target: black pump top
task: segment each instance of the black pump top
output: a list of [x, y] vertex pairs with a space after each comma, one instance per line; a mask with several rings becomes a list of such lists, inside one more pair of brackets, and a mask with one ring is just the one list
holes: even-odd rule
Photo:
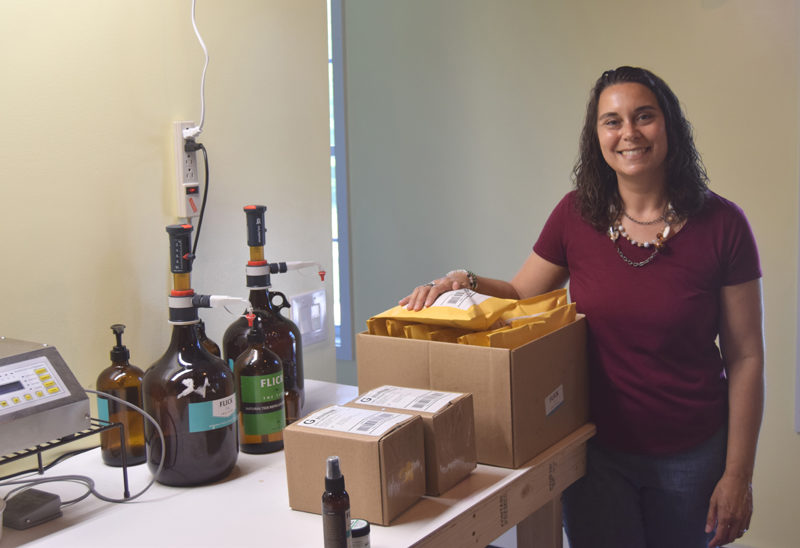
[[247, 333], [247, 343], [254, 343], [258, 344], [266, 341], [266, 336], [263, 327], [261, 318], [257, 315], [253, 314], [251, 319], [249, 314], [248, 317], [249, 329]]
[[128, 362], [130, 355], [130, 353], [127, 347], [122, 344], [122, 335], [125, 329], [125, 325], [121, 324], [114, 324], [110, 327], [116, 338], [116, 346], [113, 347], [110, 353], [111, 362]]

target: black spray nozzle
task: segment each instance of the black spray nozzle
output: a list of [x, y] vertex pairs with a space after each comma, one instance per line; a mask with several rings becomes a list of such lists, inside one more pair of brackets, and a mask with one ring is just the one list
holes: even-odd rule
[[191, 239], [192, 225], [186, 224], [181, 225], [170, 225], [165, 228], [169, 235], [170, 247], [170, 269], [172, 273], [189, 273], [192, 269], [192, 263], [194, 259], [191, 249]]
[[130, 356], [129, 350], [122, 343], [122, 335], [125, 329], [125, 325], [121, 324], [114, 324], [110, 326], [112, 331], [115, 335], [116, 339], [116, 344], [112, 349], [110, 353], [111, 361], [116, 362], [127, 361]]
[[265, 216], [266, 206], [260, 205], [248, 205], [243, 208], [246, 215], [247, 225], [247, 245], [251, 247], [265, 246], [265, 233], [266, 231], [264, 218]]
[[329, 456], [326, 461], [326, 470], [325, 483], [326, 491], [337, 493], [344, 491], [345, 486], [344, 483], [344, 478], [340, 469], [340, 462], [338, 456]]

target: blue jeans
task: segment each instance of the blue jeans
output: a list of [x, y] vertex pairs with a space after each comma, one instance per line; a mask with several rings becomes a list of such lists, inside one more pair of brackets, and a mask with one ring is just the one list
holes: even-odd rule
[[567, 489], [562, 496], [564, 524], [570, 548], [706, 548], [713, 535], [704, 532], [708, 506], [714, 487], [724, 471], [727, 439], [727, 429], [723, 428], [706, 442], [686, 452], [667, 456], [634, 455], [609, 451], [590, 439], [587, 449], [587, 474]]

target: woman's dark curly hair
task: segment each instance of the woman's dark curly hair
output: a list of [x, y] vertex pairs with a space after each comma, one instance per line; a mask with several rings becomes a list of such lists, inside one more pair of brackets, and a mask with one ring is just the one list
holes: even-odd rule
[[604, 72], [592, 89], [580, 138], [579, 157], [573, 170], [574, 181], [577, 192], [579, 211], [583, 218], [599, 230], [606, 230], [618, 217], [623, 208], [618, 190], [616, 174], [604, 159], [599, 144], [597, 130], [598, 100], [602, 91], [612, 85], [622, 83], [637, 83], [645, 86], [653, 92], [664, 115], [668, 142], [668, 149], [666, 158], [668, 198], [680, 220], [699, 212], [703, 205], [708, 180], [705, 168], [694, 144], [691, 125], [685, 117], [677, 98], [665, 82], [650, 71], [640, 68], [623, 66], [616, 69]]

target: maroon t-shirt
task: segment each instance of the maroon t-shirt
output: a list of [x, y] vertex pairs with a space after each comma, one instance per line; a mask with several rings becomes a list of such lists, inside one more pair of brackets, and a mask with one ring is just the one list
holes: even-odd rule
[[[709, 191], [702, 211], [690, 219], [650, 264], [637, 268], [624, 263], [606, 232], [599, 232], [579, 216], [574, 191], [566, 195], [554, 209], [533, 249], [543, 259], [569, 269], [571, 297], [588, 322], [591, 418], [596, 423], [598, 440], [610, 449], [643, 454], [666, 454], [684, 451], [704, 441], [726, 423], [728, 399], [725, 365], [716, 343], [720, 322], [720, 287], [747, 282], [762, 276], [755, 238], [743, 211], [735, 204]], [[620, 236], [617, 244], [628, 258], [639, 262], [652, 254], [652, 249], [637, 248]]]

